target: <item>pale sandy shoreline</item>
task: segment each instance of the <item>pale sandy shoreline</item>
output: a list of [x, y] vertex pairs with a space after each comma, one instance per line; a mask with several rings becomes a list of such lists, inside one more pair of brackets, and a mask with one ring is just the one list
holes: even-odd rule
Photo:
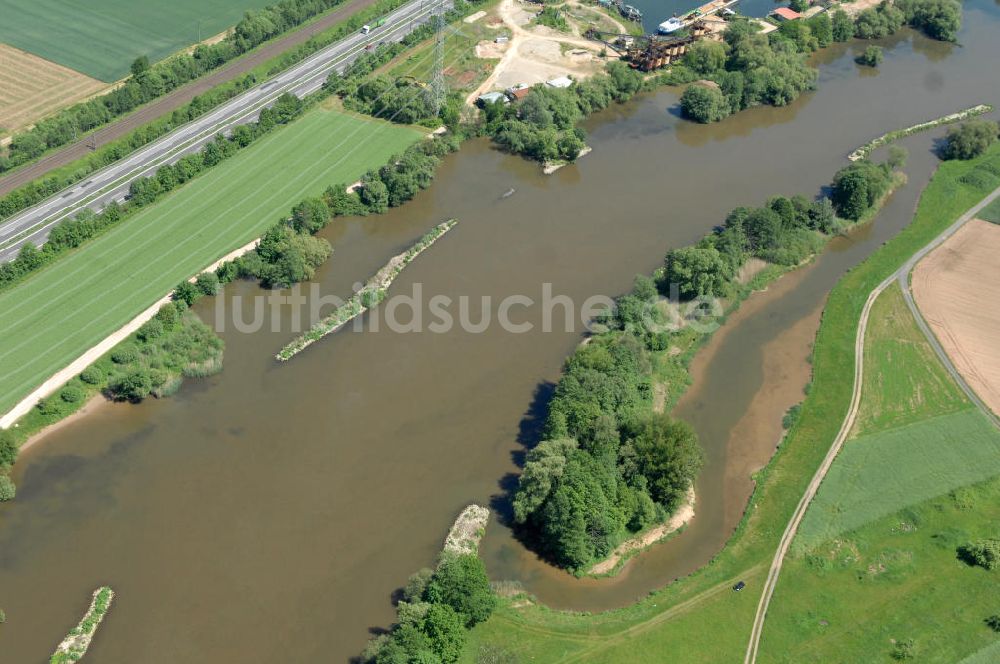
[[631, 553], [641, 551], [655, 544], [689, 523], [695, 515], [695, 493], [693, 487], [688, 490], [684, 501], [668, 521], [622, 543], [606, 558], [591, 567], [587, 574], [596, 575], [606, 574], [615, 570], [622, 558]]
[[[0, 428], [9, 429], [42, 399], [52, 394], [70, 380], [127, 338], [155, 315], [163, 305], [171, 301], [169, 292], [108, 336], [65, 367], [51, 376], [0, 418]], [[259, 241], [259, 237], [252, 241], [228, 253], [199, 272], [214, 271], [223, 263], [234, 259], [252, 250]], [[61, 424], [63, 420], [41, 430], [40, 435]]]
[[89, 415], [112, 405], [114, 403], [99, 393], [94, 395], [77, 411], [47, 426], [31, 435], [20, 447], [18, 452], [22, 453], [34, 446], [47, 436]]

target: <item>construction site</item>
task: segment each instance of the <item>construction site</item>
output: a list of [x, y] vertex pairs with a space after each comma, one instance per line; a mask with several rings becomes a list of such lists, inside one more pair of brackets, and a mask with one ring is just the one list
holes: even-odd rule
[[679, 17], [672, 17], [660, 25], [661, 35], [612, 34], [593, 29], [585, 33], [588, 38], [600, 42], [617, 53], [619, 57], [640, 71], [649, 72], [669, 66], [682, 58], [692, 44], [703, 39], [721, 41], [728, 21], [735, 13], [731, 8], [739, 0], [713, 0]]
[[[600, 72], [608, 60], [621, 59], [640, 71], [650, 72], [675, 64], [695, 42], [704, 39], [721, 40], [730, 19], [737, 14], [732, 8], [739, 0], [713, 0], [679, 16], [672, 17], [659, 26], [661, 34], [643, 34], [640, 26], [629, 19], [636, 18], [634, 8], [620, 0], [599, 0], [595, 3], [586, 3], [576, 0], [542, 5], [536, 2], [517, 0], [501, 0], [495, 7], [466, 18], [462, 29], [478, 36], [474, 51], [476, 61], [482, 64], [477, 76], [468, 75], [466, 102], [470, 105], [495, 101], [502, 97], [516, 101], [519, 92], [537, 84], [559, 85], [571, 79], [579, 80]], [[558, 28], [541, 23], [539, 8], [558, 17]]]

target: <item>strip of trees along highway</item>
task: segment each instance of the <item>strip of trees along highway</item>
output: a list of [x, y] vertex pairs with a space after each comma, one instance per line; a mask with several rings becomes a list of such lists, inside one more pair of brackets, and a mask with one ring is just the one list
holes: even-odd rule
[[[78, 136], [110, 122], [134, 109], [191, 81], [252, 50], [262, 44], [341, 4], [345, 0], [284, 0], [260, 10], [248, 11], [223, 40], [213, 44], [199, 44], [192, 51], [179, 54], [151, 65], [145, 56], [137, 58], [131, 66], [131, 75], [122, 85], [107, 93], [74, 105], [38, 122], [33, 127], [14, 136], [6, 154], [0, 154], [0, 174], [37, 159], [46, 152], [76, 140]], [[300, 59], [309, 53], [294, 52]]]
[[62, 192], [6, 221], [0, 228], [0, 259], [10, 259], [28, 241], [37, 245], [44, 242], [51, 227], [85, 208], [99, 210], [112, 201], [124, 200], [132, 179], [153, 174], [160, 165], [175, 162], [183, 156], [199, 150], [219, 133], [230, 133], [236, 125], [254, 121], [261, 109], [271, 105], [286, 92], [302, 97], [320, 89], [330, 72], [340, 72], [378, 42], [398, 42], [452, 4], [450, 0], [435, 0], [431, 2], [412, 0], [387, 16], [383, 26], [369, 34], [357, 32], [319, 52], [265, 84], [252, 88], [214, 111], [179, 128], [125, 159], [91, 175], [87, 181]]

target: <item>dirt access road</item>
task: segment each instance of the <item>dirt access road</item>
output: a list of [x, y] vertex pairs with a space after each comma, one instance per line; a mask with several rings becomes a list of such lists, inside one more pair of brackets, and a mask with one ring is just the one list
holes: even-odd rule
[[137, 128], [187, 104], [197, 95], [202, 94], [216, 86], [242, 76], [262, 63], [286, 51], [307, 41], [313, 36], [344, 20], [354, 14], [374, 4], [376, 0], [347, 0], [343, 5], [311, 23], [261, 47], [257, 50], [228, 64], [153, 101], [121, 119], [98, 130], [84, 138], [0, 179], [0, 195], [4, 195], [15, 189], [43, 176], [52, 170], [82, 158], [91, 152], [91, 145], [99, 147], [123, 137]]
[[915, 304], [909, 286], [909, 275], [919, 261], [950, 238], [983, 209], [1000, 196], [1000, 187], [998, 187], [910, 258], [895, 272], [878, 285], [869, 295], [861, 314], [855, 341], [855, 372], [851, 402], [841, 427], [823, 462], [810, 482], [783, 534], [768, 573], [755, 617], [745, 659], [745, 664], [755, 664], [767, 611], [787, 552], [808, 507], [854, 425], [860, 403], [863, 378], [863, 354], [864, 340], [871, 309], [878, 296], [894, 281], [899, 283], [907, 303], [922, 332], [927, 338], [939, 359], [962, 390], [995, 425], [1000, 427], [1000, 421], [986, 406], [966, 382], [930, 329]]

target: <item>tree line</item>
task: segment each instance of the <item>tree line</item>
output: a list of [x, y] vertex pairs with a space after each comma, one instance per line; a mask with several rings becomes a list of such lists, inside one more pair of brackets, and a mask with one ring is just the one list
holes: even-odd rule
[[[196, 96], [185, 106], [164, 117], [138, 128], [122, 139], [104, 146], [81, 161], [80, 166], [69, 172], [56, 174], [46, 178], [34, 181], [12, 192], [0, 200], [0, 218], [5, 218], [31, 206], [91, 173], [120, 159], [137, 149], [252, 87], [258, 82], [256, 74], [252, 72], [243, 77], [217, 86], [203, 94]], [[357, 30], [372, 12], [387, 12], [401, 4], [403, 0], [379, 0], [363, 13], [355, 14], [329, 31], [283, 53], [267, 71], [268, 77], [304, 59], [309, 55], [338, 39]], [[163, 65], [159, 62], [154, 68]]]
[[568, 358], [549, 404], [540, 443], [529, 451], [512, 500], [514, 522], [526, 543], [553, 563], [579, 574], [607, 555], [627, 537], [666, 519], [683, 501], [702, 464], [702, 452], [695, 433], [686, 423], [652, 412], [653, 355], [680, 343], [687, 330], [666, 330], [663, 311], [656, 304], [665, 296], [688, 300], [703, 297], [731, 298], [740, 295], [739, 271], [751, 255], [782, 266], [795, 266], [820, 251], [826, 238], [867, 215], [892, 186], [892, 168], [902, 161], [898, 153], [891, 164], [854, 163], [840, 170], [834, 178], [831, 198], [773, 197], [760, 207], [739, 207], [728, 213], [724, 224], [692, 246], [670, 250], [654, 277], [637, 276], [632, 292], [618, 298], [613, 309], [598, 319], [607, 330], [592, 336]]
[[467, 638], [467, 630], [488, 618], [496, 607], [497, 599], [491, 588], [483, 563], [476, 554], [457, 554], [445, 552], [435, 570], [425, 568], [412, 575], [402, 592], [402, 598], [397, 605], [397, 619], [389, 633], [378, 636], [371, 640], [360, 658], [361, 664], [411, 664], [415, 662], [451, 664], [458, 661]]
[[[954, 42], [961, 23], [961, 7], [956, 0], [897, 0], [892, 3], [885, 1], [875, 7], [863, 10], [854, 21], [841, 9], [821, 13], [811, 18], [785, 22], [768, 35], [758, 34], [759, 27], [754, 21], [734, 20], [725, 30], [723, 43], [703, 39], [689, 47], [682, 63], [660, 77], [662, 81], [671, 84], [684, 84], [700, 79], [712, 81], [715, 85], [691, 85], [681, 96], [681, 110], [685, 117], [700, 123], [715, 122], [741, 110], [761, 104], [779, 106], [788, 104], [804, 92], [815, 88], [817, 71], [806, 63], [805, 55], [836, 42], [845, 42], [852, 38], [875, 39], [893, 34], [904, 25], [911, 25], [935, 39]], [[865, 63], [877, 66], [881, 53], [873, 50], [866, 56]]]
[[485, 106], [478, 133], [491, 137], [495, 143], [507, 151], [543, 162], [559, 160], [574, 161], [585, 146], [585, 131], [576, 125], [585, 116], [607, 107], [613, 102], [625, 103], [643, 88], [643, 76], [620, 62], [614, 61], [607, 64], [605, 74], [574, 82], [569, 88], [553, 88], [537, 84], [519, 103], [507, 104], [499, 101]]
[[218, 135], [201, 150], [181, 158], [175, 163], [161, 166], [153, 176], [138, 178], [131, 183], [127, 200], [123, 205], [111, 201], [99, 214], [87, 208], [77, 213], [74, 218], [62, 221], [52, 229], [45, 244], [40, 249], [29, 243], [24, 244], [16, 258], [0, 266], [0, 291], [13, 286], [34, 271], [50, 263], [64, 253], [105, 232], [142, 208], [152, 203], [161, 196], [228, 158], [278, 126], [290, 122], [304, 111], [305, 103], [293, 95], [286, 93], [280, 97], [272, 107], [262, 109], [257, 121], [235, 127], [230, 136]]

